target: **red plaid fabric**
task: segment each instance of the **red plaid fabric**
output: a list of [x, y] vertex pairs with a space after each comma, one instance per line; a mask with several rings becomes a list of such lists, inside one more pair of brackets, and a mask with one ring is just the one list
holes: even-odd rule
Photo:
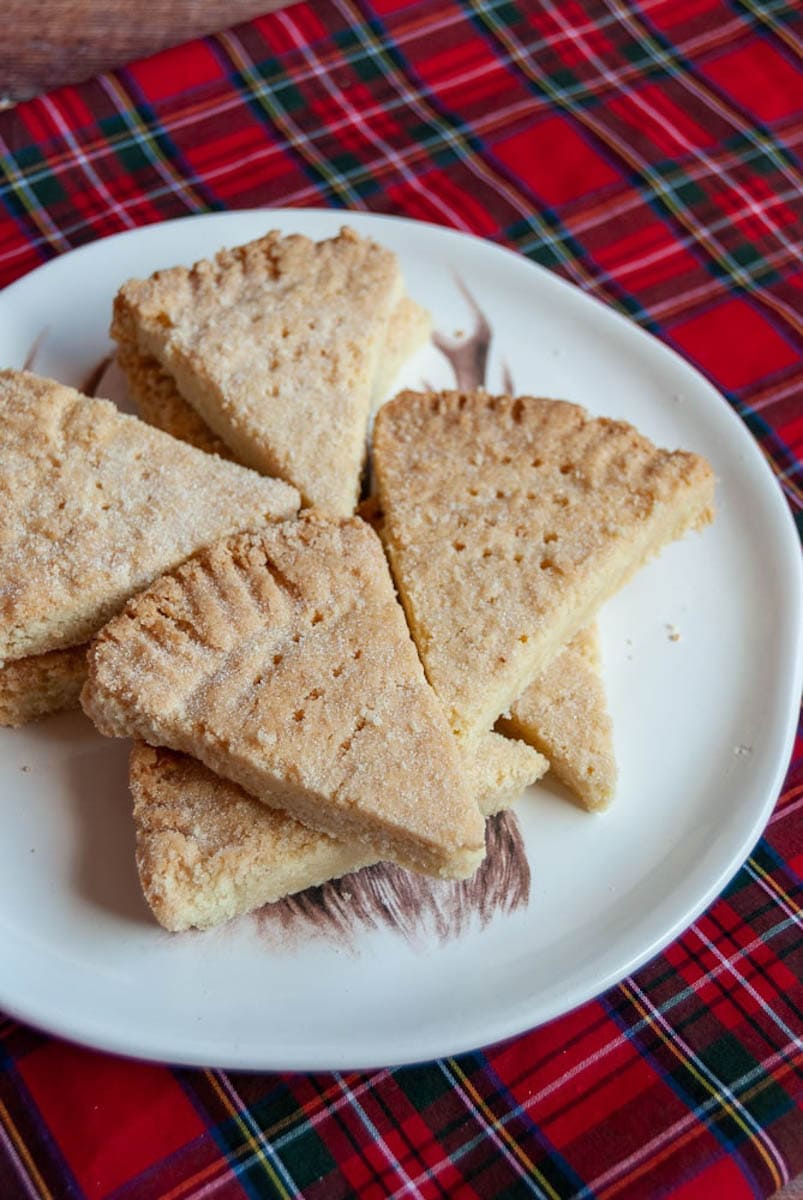
[[[27, 103], [0, 116], [0, 280], [8, 282], [54, 255], [111, 233], [182, 214], [232, 207], [321, 205], [400, 213], [461, 228], [510, 245], [632, 316], [711, 376], [755, 434], [800, 520], [803, 423], [801, 354], [801, 189], [795, 152], [803, 136], [803, 84], [796, 64], [802, 14], [786, 0], [421, 0], [316, 0]], [[799, 741], [789, 775], [765, 836], [724, 894], [685, 935], [637, 975], [566, 1017], [502, 1046], [415, 1068], [365, 1074], [253, 1075], [140, 1065], [73, 1047], [8, 1020], [0, 1028], [0, 1196], [69, 1198], [388, 1197], [733, 1198], [770, 1195], [803, 1169], [803, 962], [801, 928], [803, 741]]]

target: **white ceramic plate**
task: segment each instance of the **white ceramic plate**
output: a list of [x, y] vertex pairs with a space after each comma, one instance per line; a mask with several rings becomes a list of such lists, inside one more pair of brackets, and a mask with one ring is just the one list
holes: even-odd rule
[[[607, 988], [653, 956], [701, 912], [745, 859], [768, 819], [789, 757], [800, 678], [801, 585], [797, 542], [785, 503], [756, 445], [717, 392], [681, 359], [632, 324], [521, 257], [469, 236], [405, 220], [349, 213], [348, 222], [399, 253], [410, 292], [430, 308], [442, 333], [469, 332], [474, 321], [458, 279], [480, 302], [494, 332], [486, 379], [489, 390], [501, 390], [506, 369], [517, 391], [566, 397], [597, 413], [630, 420], [658, 443], [708, 455], [719, 479], [716, 525], [669, 548], [608, 605], [601, 618], [605, 669], [620, 769], [619, 793], [608, 815], [587, 816], [546, 780], [517, 806], [532, 876], [528, 903], [444, 940], [423, 917], [409, 930], [353, 924], [350, 937], [302, 930], [287, 935], [274, 917], [248, 917], [209, 934], [167, 935], [152, 921], [138, 890], [126, 780], [127, 744], [101, 739], [81, 714], [62, 715], [18, 731], [0, 730], [0, 1008], [45, 1029], [110, 1051], [176, 1062], [250, 1068], [359, 1068], [423, 1060], [488, 1044], [555, 1017]], [[35, 346], [33, 369], [79, 386], [110, 351], [107, 332], [112, 297], [123, 279], [178, 262], [188, 262], [276, 227], [320, 238], [337, 232], [343, 213], [303, 210], [206, 215], [126, 233], [59, 258], [10, 287], [0, 299], [0, 364], [21, 366]], [[447, 358], [431, 345], [409, 364], [400, 383], [450, 385], [455, 380]], [[100, 392], [120, 400], [114, 370], [101, 381]]]

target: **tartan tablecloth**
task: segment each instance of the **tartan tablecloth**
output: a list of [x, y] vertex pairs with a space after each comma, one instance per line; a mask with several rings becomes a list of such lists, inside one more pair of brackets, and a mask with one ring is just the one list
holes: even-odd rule
[[[1, 116], [0, 282], [6, 283], [71, 247], [138, 225], [205, 210], [272, 205], [327, 205], [403, 214], [457, 227], [508, 244], [629, 315], [685, 355], [712, 379], [747, 423], [800, 518], [803, 430], [801, 194], [794, 153], [803, 136], [803, 88], [795, 62], [802, 14], [786, 0], [477, 0], [424, 2], [317, 0], [170, 51], [80, 86], [40, 97]], [[502, 1046], [415, 1068], [360, 1074], [242, 1074], [128, 1062], [68, 1045], [7, 1019], [0, 1027], [0, 1197], [20, 1197], [387, 1197], [737, 1197], [770, 1195], [803, 1169], [801, 931], [803, 744], [801, 740], [767, 833], [723, 895], [678, 942], [632, 978], [572, 1014]]]

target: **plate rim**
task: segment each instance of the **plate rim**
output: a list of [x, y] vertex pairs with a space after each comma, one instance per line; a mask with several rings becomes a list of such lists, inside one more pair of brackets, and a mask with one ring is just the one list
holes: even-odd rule
[[[186, 215], [98, 238], [48, 260], [5, 287], [0, 294], [0, 305], [6, 304], [66, 261], [98, 252], [100, 246], [188, 223], [226, 224], [239, 218], [277, 220], [285, 224], [301, 217], [321, 219], [335, 227], [342, 224], [395, 225], [427, 230], [444, 238], [507, 257], [518, 270], [535, 270], [541, 277], [597, 306], [629, 331], [647, 338], [653, 350], [668, 356], [694, 375], [706, 405], [715, 404], [730, 419], [742, 452], [749, 458], [754, 481], [759, 480], [774, 513], [773, 532], [779, 539], [783, 567], [782, 588], [790, 616], [796, 616], [797, 639], [790, 649], [790, 669], [783, 699], [786, 721], [780, 740], [783, 750], [777, 758], [771, 780], [762, 785], [763, 801], [732, 854], [694, 904], [686, 905], [662, 934], [651, 939], [644, 949], [582, 987], [576, 985], [565, 1003], [556, 1001], [540, 1008], [536, 1018], [523, 1024], [518, 1005], [511, 1005], [486, 1017], [481, 1041], [476, 1041], [476, 1017], [467, 1034], [462, 1022], [451, 1039], [447, 1037], [413, 1055], [405, 1051], [380, 1062], [372, 1055], [267, 1052], [237, 1045], [229, 1047], [228, 1053], [211, 1057], [190, 1048], [204, 1043], [204, 1035], [198, 1030], [177, 1053], [155, 1031], [139, 1029], [133, 1037], [107, 1031], [94, 1033], [92, 1020], [61, 1019], [57, 1005], [17, 1003], [0, 979], [0, 1008], [13, 1019], [20, 1020], [48, 1034], [125, 1057], [179, 1065], [248, 1070], [366, 1070], [425, 1062], [496, 1045], [567, 1014], [611, 988], [654, 958], [693, 923], [736, 874], [760, 838], [772, 814], [791, 758], [797, 723], [797, 698], [803, 685], [803, 566], [793, 516], [778, 482], [755, 439], [737, 413], [706, 376], [670, 346], [621, 312], [513, 249], [492, 240], [431, 222], [390, 214], [312, 207], [239, 209]], [[527, 995], [527, 1007], [537, 1006], [537, 988]]]

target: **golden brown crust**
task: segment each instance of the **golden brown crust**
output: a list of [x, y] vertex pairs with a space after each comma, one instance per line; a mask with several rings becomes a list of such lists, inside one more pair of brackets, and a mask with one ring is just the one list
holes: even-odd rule
[[281, 807], [311, 827], [342, 840], [369, 843], [379, 856], [430, 873], [458, 877], [472, 873], [484, 853], [483, 824], [463, 777], [459, 754], [436, 698], [427, 685], [376, 535], [359, 519], [332, 519], [314, 513], [216, 544], [153, 585], [102, 630], [89, 653], [89, 679], [82, 695], [83, 707], [106, 735], [131, 735], [193, 755], [270, 806]]
[[[180, 394], [172, 377], [155, 358], [140, 353], [134, 340], [126, 340], [121, 329], [119, 333], [117, 361], [126, 378], [129, 394], [136, 404], [142, 419], [160, 429], [209, 453], [216, 453], [225, 458], [234, 458], [233, 454], [222, 439], [216, 436], [196, 411]], [[404, 363], [429, 337], [431, 322], [429, 314], [408, 297], [403, 297], [396, 306], [391, 317], [373, 385], [372, 398], [377, 403], [385, 398]]]
[[374, 471], [379, 502], [384, 514], [384, 535], [398, 589], [429, 679], [446, 708], [452, 727], [461, 738], [473, 737], [493, 724], [558, 652], [647, 558], [690, 528], [701, 527], [712, 519], [714, 478], [710, 466], [698, 455], [660, 450], [627, 424], [591, 417], [575, 404], [527, 397], [494, 397], [482, 392], [404, 393], [378, 411], [373, 437]]
[[617, 774], [613, 745], [613, 732], [602, 679], [599, 673], [599, 646], [596, 625], [582, 631], [564, 648], [512, 706], [509, 715], [498, 722], [496, 727], [509, 736], [522, 739], [548, 757], [551, 768], [590, 812], [606, 808], [614, 796]]
[[44, 716], [67, 709], [78, 708], [80, 692], [86, 677], [86, 662], [87, 644], [23, 658], [9, 662], [0, 667], [0, 725], [18, 727]]
[[17, 659], [86, 641], [134, 593], [199, 548], [230, 533], [295, 513], [299, 495], [287, 485], [209, 456], [117, 410], [110, 402], [86, 398], [72, 389], [25, 372], [5, 371], [0, 372], [0, 619], [0, 658]]
[[276, 232], [188, 268], [176, 267], [125, 284], [116, 297], [111, 336], [159, 362], [174, 379], [177, 389], [240, 462], [296, 484], [305, 501], [343, 514], [352, 512], [357, 499], [373, 385], [390, 316], [403, 291], [396, 255], [346, 229], [336, 238], [317, 243], [297, 234], [285, 238]]
[[[235, 783], [217, 776], [195, 758], [135, 741], [130, 758], [130, 779], [137, 839], [137, 865], [144, 894], [159, 923], [169, 929], [208, 928], [280, 898], [356, 870], [377, 860], [368, 846], [341, 842], [307, 828], [285, 813], [255, 801]], [[477, 753], [472, 756], [468, 774], [484, 816], [506, 807], [545, 770], [547, 763], [529, 747], [490, 733], [478, 741]]]

